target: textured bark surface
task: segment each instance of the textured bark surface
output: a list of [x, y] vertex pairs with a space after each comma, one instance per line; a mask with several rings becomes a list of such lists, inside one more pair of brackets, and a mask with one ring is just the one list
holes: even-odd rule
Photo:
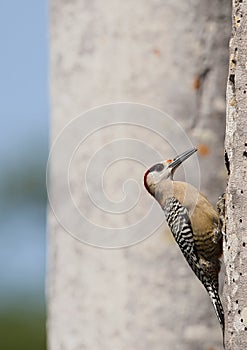
[[[151, 105], [170, 114], [182, 125], [194, 144], [203, 144], [200, 160], [201, 178], [201, 189], [214, 203], [225, 187], [225, 175], [222, 157], [223, 149], [225, 110], [225, 87], [227, 72], [228, 42], [230, 27], [230, 1], [216, 0], [168, 1], [92, 0], [51, 0], [51, 79], [52, 133], [53, 140], [68, 122], [87, 109], [101, 104], [119, 101], [131, 101]], [[69, 350], [150, 349], [161, 350], [168, 349], [197, 350], [222, 349], [221, 330], [206, 292], [188, 267], [175, 243], [164, 226], [150, 238], [133, 247], [113, 251], [94, 248], [76, 241], [63, 229], [51, 211], [49, 217], [48, 302], [48, 341], [50, 350]], [[72, 177], [75, 185], [80, 190], [80, 163]], [[66, 211], [67, 204], [61, 187], [55, 194]], [[52, 177], [51, 184], [59, 184], [59, 178]], [[59, 167], [59, 161], [54, 160], [53, 165]], [[146, 194], [145, 200], [153, 202]], [[104, 140], [97, 140], [100, 146]]]
[[230, 43], [230, 52], [229, 73], [227, 87], [227, 115], [225, 147], [226, 155], [226, 161], [229, 173], [229, 177], [226, 195], [226, 235], [224, 249], [224, 255], [226, 267], [226, 277], [224, 291], [226, 322], [226, 349], [237, 350], [243, 350], [247, 348], [247, 300], [246, 296], [247, 286], [247, 223], [246, 219], [247, 207], [247, 125], [246, 121], [247, 109], [247, 102], [246, 98], [247, 90], [247, 5], [246, 1], [233, 1], [233, 10], [232, 37]]

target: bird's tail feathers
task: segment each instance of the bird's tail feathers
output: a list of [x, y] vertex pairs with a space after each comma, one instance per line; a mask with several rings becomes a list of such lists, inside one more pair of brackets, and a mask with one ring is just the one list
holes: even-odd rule
[[223, 334], [224, 336], [224, 329], [225, 325], [224, 320], [224, 312], [220, 298], [218, 292], [217, 288], [212, 284], [207, 283], [207, 285], [205, 286], [207, 290], [214, 307], [216, 314], [222, 328]]

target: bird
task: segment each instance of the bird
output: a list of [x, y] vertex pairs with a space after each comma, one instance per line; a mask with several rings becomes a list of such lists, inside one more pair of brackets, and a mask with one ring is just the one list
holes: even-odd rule
[[224, 338], [224, 312], [219, 295], [219, 289], [218, 276], [220, 269], [220, 258], [222, 254], [222, 234], [219, 215], [203, 193], [198, 191], [195, 187], [188, 183], [180, 181], [175, 181], [173, 177], [176, 170], [182, 163], [196, 152], [198, 148], [193, 148], [175, 157], [174, 159], [169, 159], [156, 164], [149, 168], [144, 175], [144, 185], [147, 191], [157, 200], [164, 212], [167, 223], [182, 253], [193, 271], [206, 289], [214, 307], [215, 311], [223, 332], [223, 340]]

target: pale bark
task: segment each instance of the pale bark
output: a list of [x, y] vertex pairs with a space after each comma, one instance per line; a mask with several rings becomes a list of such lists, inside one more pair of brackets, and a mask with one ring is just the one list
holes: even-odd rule
[[246, 1], [233, 1], [233, 10], [232, 37], [230, 41], [230, 52], [229, 73], [227, 87], [227, 115], [226, 130], [225, 151], [226, 163], [229, 174], [226, 196], [226, 232], [224, 248], [224, 256], [226, 268], [226, 277], [224, 291], [224, 300], [226, 324], [226, 332], [225, 341], [227, 350], [245, 350], [247, 347], [247, 221], [246, 217], [247, 209], [247, 98], [247, 5]]
[[[228, 41], [230, 22], [230, 2], [218, 0], [167, 1], [95, 0], [51, 0], [51, 94], [52, 116], [52, 141], [71, 119], [91, 107], [106, 103], [121, 101], [132, 101], [151, 105], [168, 113], [181, 123], [195, 144], [205, 144], [205, 156], [200, 158], [201, 176], [201, 189], [214, 203], [224, 189], [224, 165], [222, 159], [223, 149], [225, 110], [225, 85], [227, 73]], [[49, 221], [48, 334], [49, 350], [72, 350], [151, 349], [160, 350], [169, 349], [196, 350], [222, 347], [221, 330], [208, 297], [202, 286], [185, 262], [180, 251], [164, 228], [140, 244], [129, 248], [113, 251], [94, 248], [79, 242], [69, 236], [50, 211]], [[50, 181], [57, 197], [66, 213], [67, 203], [63, 189], [57, 186], [61, 178], [53, 176]], [[81, 194], [80, 161], [73, 175], [73, 186], [78, 189], [78, 198]], [[60, 168], [59, 160], [54, 159], [52, 166]], [[146, 193], [143, 200], [152, 201]], [[102, 146], [103, 138], [97, 141]], [[84, 157], [91, 153], [89, 148]], [[167, 158], [172, 156], [164, 152]]]

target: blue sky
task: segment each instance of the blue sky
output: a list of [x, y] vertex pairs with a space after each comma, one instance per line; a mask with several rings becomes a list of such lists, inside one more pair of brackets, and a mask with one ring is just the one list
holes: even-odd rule
[[2, 130], [4, 130], [1, 142], [1, 155], [7, 153], [15, 147], [24, 145], [26, 138], [29, 138], [31, 132], [39, 133], [43, 137], [47, 137], [48, 111], [48, 77], [47, 73], [48, 69], [48, 15], [47, 11], [48, 7], [46, 2], [26, 0], [22, 1], [5, 0], [0, 2], [0, 32], [1, 54], [0, 77], [1, 111]]
[[0, 209], [0, 272], [2, 285], [0, 295], [0, 306], [2, 301], [14, 294], [27, 295], [34, 293], [39, 296], [43, 293], [45, 268], [45, 190], [44, 185], [45, 165], [48, 149], [49, 100], [48, 75], [48, 4], [44, 1], [33, 1], [29, 0], [19, 1], [6, 0], [0, 2], [0, 34], [1, 52], [0, 63], [1, 127], [0, 150]]

